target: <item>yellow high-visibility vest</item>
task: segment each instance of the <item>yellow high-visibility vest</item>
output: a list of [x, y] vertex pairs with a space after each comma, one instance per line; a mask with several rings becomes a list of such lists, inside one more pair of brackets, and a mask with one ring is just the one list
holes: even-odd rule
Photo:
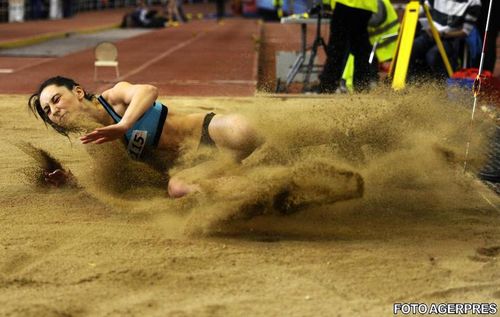
[[[393, 6], [389, 0], [380, 0], [385, 7], [386, 13], [386, 18], [381, 24], [375, 27], [368, 27], [368, 31], [370, 35], [370, 41], [372, 45], [378, 40], [385, 35], [396, 34], [399, 30], [400, 25], [397, 14]], [[379, 62], [383, 62], [392, 59], [397, 43], [397, 37], [389, 40], [380, 42], [377, 46], [376, 55]], [[342, 77], [346, 82], [346, 86], [350, 92], [353, 88], [354, 57], [352, 54], [350, 54], [345, 67]]]
[[380, 25], [373, 27], [368, 26], [369, 37], [370, 35], [370, 41], [372, 45], [379, 40], [378, 46], [377, 44], [376, 55], [379, 62], [383, 62], [392, 59], [394, 51], [395, 51], [397, 42], [397, 36], [390, 39], [379, 41], [380, 39], [386, 35], [397, 34], [399, 30], [400, 26], [397, 14], [393, 6], [389, 0], [380, 0], [383, 4], [385, 8], [386, 14], [386, 18]]
[[377, 4], [377, 0], [323, 0], [323, 4], [330, 5], [332, 9], [335, 7], [335, 3], [337, 2], [349, 7], [366, 10], [369, 11], [376, 13], [378, 10]]

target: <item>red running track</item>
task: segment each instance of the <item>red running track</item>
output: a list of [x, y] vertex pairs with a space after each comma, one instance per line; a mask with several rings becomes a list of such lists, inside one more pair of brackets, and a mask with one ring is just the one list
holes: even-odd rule
[[[118, 80], [123, 80], [135, 83], [152, 83], [160, 89], [160, 94], [181, 96], [250, 96], [255, 93], [257, 81], [258, 53], [255, 40], [260, 37], [261, 27], [257, 20], [238, 18], [230, 18], [219, 24], [212, 20], [198, 20], [176, 27], [155, 30], [149, 33], [117, 42], [119, 53], [119, 64], [121, 76]], [[94, 82], [93, 49], [88, 49], [58, 58], [42, 58], [0, 57], [0, 93], [6, 94], [13, 93], [25, 94], [34, 92], [38, 84], [50, 76], [61, 75], [74, 78], [90, 91], [98, 93], [113, 83]], [[110, 70], [102, 73], [104, 78], [115, 81], [114, 72]]]

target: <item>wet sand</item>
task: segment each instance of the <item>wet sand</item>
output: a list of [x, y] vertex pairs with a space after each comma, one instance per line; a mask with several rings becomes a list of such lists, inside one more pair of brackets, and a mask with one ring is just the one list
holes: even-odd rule
[[[15, 316], [391, 316], [394, 302], [500, 302], [500, 199], [471, 175], [460, 172], [469, 110], [445, 100], [439, 91], [427, 93], [417, 90], [399, 95], [383, 92], [365, 96], [340, 96], [332, 98], [273, 98], [269, 96], [250, 98], [162, 98], [171, 108], [180, 111], [242, 112], [252, 119], [266, 137], [267, 144], [239, 165], [224, 162], [209, 171], [189, 176], [200, 182], [207, 193], [174, 201], [166, 197], [161, 176], [152, 184], [138, 183], [134, 186], [122, 188], [123, 176], [99, 169], [76, 139], [70, 141], [48, 129], [25, 108], [27, 96], [0, 96], [0, 158], [2, 165], [0, 182], [0, 315]], [[35, 148], [46, 150], [74, 173], [79, 185], [75, 188], [46, 188], [38, 186], [30, 174], [37, 171], [38, 163], [19, 147], [22, 142], [30, 142]], [[295, 198], [314, 202], [289, 215], [282, 215], [272, 204], [283, 189], [297, 189], [299, 183], [311, 192]], [[471, 169], [478, 168], [482, 160], [480, 153], [491, 125], [479, 115], [472, 150]], [[200, 159], [200, 154], [188, 151], [177, 164], [187, 166]], [[150, 173], [146, 166], [133, 165], [139, 175]], [[350, 182], [355, 174], [363, 180], [362, 189]], [[119, 157], [110, 156], [108, 162], [121, 162]]]

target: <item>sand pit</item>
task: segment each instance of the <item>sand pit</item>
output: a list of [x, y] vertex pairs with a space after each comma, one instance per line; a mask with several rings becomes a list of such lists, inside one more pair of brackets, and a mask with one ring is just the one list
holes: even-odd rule
[[[0, 96], [0, 141], [2, 172], [0, 179], [0, 315], [15, 316], [391, 316], [394, 302], [471, 302], [500, 303], [500, 199], [461, 168], [469, 112], [465, 106], [448, 101], [444, 92], [431, 89], [417, 89], [398, 94], [383, 90], [369, 95], [324, 98], [279, 98], [267, 96], [234, 99], [160, 98], [177, 111], [242, 112], [252, 119], [266, 137], [267, 143], [239, 165], [229, 162], [223, 153], [184, 152], [173, 173], [216, 155], [219, 162], [184, 176], [199, 182], [206, 193], [176, 200], [166, 199], [166, 178], [143, 164], [131, 162], [107, 148], [93, 148], [88, 152], [75, 139], [69, 140], [47, 129], [26, 110], [26, 96]], [[78, 186], [66, 188], [45, 188], [36, 185], [37, 162], [24, 146], [25, 142], [52, 155], [75, 174]], [[491, 124], [479, 114], [471, 150], [471, 172], [480, 167]], [[283, 205], [300, 210], [291, 214], [279, 208]], [[128, 165], [125, 172], [113, 168], [119, 163]], [[89, 155], [102, 159], [97, 166]]]

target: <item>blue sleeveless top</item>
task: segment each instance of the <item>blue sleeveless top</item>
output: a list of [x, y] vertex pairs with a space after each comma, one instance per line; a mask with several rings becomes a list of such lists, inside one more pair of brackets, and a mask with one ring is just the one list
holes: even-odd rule
[[[139, 158], [142, 152], [145, 147], [157, 147], [168, 112], [168, 108], [156, 100], [151, 107], [139, 118], [132, 128], [127, 131], [125, 135], [125, 140], [128, 145], [127, 148], [129, 154], [135, 158]], [[117, 123], [121, 121], [122, 117], [116, 113], [109, 103], [101, 96], [99, 96], [98, 100], [112, 118]]]

